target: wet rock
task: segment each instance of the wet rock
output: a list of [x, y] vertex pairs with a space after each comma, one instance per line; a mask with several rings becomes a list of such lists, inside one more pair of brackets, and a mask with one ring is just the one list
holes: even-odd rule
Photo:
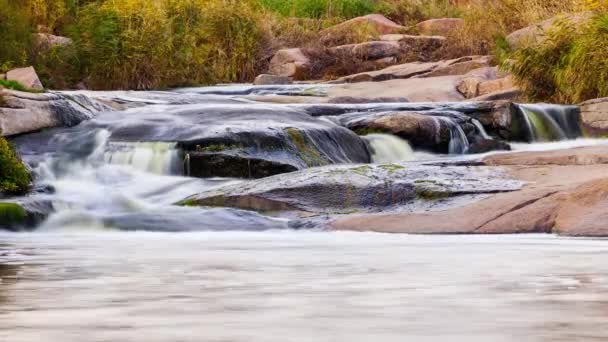
[[253, 83], [255, 85], [281, 85], [292, 84], [293, 82], [291, 78], [284, 76], [266, 74], [262, 74], [258, 76], [257, 76]]
[[30, 67], [14, 69], [11, 70], [6, 73], [6, 79], [10, 81], [15, 81], [30, 89], [37, 90], [45, 90], [33, 67]]
[[3, 100], [0, 104], [0, 131], [2, 136], [9, 136], [36, 131], [46, 128], [69, 126], [73, 126], [92, 117], [98, 112], [109, 109], [108, 108], [84, 96], [78, 95], [72, 96], [50, 93], [42, 93], [38, 94], [22, 92], [4, 89], [0, 91]]
[[43, 205], [32, 203], [28, 205], [17, 201], [11, 202], [4, 201], [0, 203], [0, 230], [19, 231], [32, 229], [43, 221], [47, 217], [48, 213], [47, 208], [43, 208]]
[[183, 205], [222, 206], [261, 211], [290, 211], [328, 214], [409, 210], [413, 208], [429, 208], [447, 202], [452, 198], [463, 196], [481, 195], [520, 189], [521, 183], [500, 178], [492, 169], [481, 170], [474, 167], [444, 167], [403, 163], [403, 164], [332, 166], [305, 170], [287, 175], [282, 175], [230, 185], [194, 196], [183, 201]]
[[485, 153], [493, 151], [511, 151], [511, 146], [507, 143], [503, 141], [494, 139], [487, 139], [479, 136], [475, 136], [470, 142], [470, 146], [467, 153], [472, 154], [476, 154]]
[[419, 34], [432, 36], [435, 35], [446, 36], [458, 29], [464, 24], [464, 20], [459, 18], [441, 18], [437, 19], [433, 19], [422, 22], [417, 24], [416, 27], [419, 33]]
[[285, 77], [288, 77], [299, 80], [307, 79], [310, 71], [311, 62], [302, 49], [296, 48], [288, 49], [279, 50], [273, 57], [270, 62], [269, 71], [272, 74]]

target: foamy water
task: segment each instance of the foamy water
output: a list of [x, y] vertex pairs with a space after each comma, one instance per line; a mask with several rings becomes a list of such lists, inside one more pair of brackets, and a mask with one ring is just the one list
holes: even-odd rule
[[260, 233], [113, 233], [47, 234], [0, 234], [0, 341], [22, 342], [185, 341], [539, 341], [604, 341], [608, 337], [607, 312], [604, 304], [608, 297], [608, 241], [566, 239], [549, 236], [420, 236], [318, 232], [273, 231]]

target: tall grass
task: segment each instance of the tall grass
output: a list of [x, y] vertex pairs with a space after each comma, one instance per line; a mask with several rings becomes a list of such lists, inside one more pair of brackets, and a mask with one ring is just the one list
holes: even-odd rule
[[376, 10], [377, 4], [377, 0], [258, 0], [263, 7], [268, 10], [283, 16], [305, 18], [330, 18], [334, 17], [349, 18], [369, 14]]

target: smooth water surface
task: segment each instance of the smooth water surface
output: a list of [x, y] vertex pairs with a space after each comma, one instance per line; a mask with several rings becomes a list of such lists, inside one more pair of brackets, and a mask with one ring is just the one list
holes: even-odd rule
[[0, 341], [20, 342], [161, 341], [469, 341], [604, 341], [608, 338], [608, 241], [567, 239], [550, 236], [415, 236], [362, 233], [300, 232], [293, 231], [164, 233], [84, 231], [78, 234], [62, 232], [21, 234], [1, 233], [0, 242]]

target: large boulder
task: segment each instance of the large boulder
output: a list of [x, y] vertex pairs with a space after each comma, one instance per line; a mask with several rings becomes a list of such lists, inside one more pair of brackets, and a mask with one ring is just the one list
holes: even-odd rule
[[[231, 177], [258, 178], [315, 166], [344, 163], [366, 163], [371, 160], [366, 143], [352, 131], [322, 118], [314, 117], [305, 109], [298, 105], [290, 106], [243, 102], [237, 103], [200, 103], [193, 105], [178, 105], [156, 108], [149, 106], [144, 109], [135, 107], [124, 111], [107, 112], [76, 127], [72, 135], [104, 129], [110, 132], [112, 141], [123, 142], [144, 141], [148, 142], [163, 141], [176, 142], [182, 153], [186, 174], [195, 177]], [[21, 146], [32, 145], [22, 140]]]
[[60, 94], [46, 93], [37, 94], [3, 89], [0, 92], [0, 134], [3, 136], [11, 136], [36, 131], [47, 128], [69, 126], [73, 126], [84, 120], [90, 119], [98, 112], [110, 109], [81, 95], [68, 96]]
[[418, 23], [416, 26], [419, 34], [424, 35], [428, 35], [430, 36], [435, 35], [446, 36], [458, 29], [464, 24], [464, 20], [459, 18], [440, 18], [438, 19], [432, 19], [422, 22]]
[[7, 72], [6, 75], [6, 79], [10, 81], [15, 81], [30, 89], [37, 90], [45, 90], [34, 68], [30, 66], [30, 67], [14, 69]]
[[389, 57], [399, 57], [401, 53], [400, 45], [398, 42], [390, 41], [372, 41], [364, 43], [344, 45], [332, 48], [329, 49], [329, 52], [341, 58], [344, 58], [352, 60], [356, 59], [363, 60], [374, 60]]
[[457, 88], [460, 93], [467, 99], [471, 99], [488, 96], [494, 96], [497, 94], [509, 91], [513, 91], [518, 89], [512, 76], [501, 72], [495, 67], [482, 67], [484, 68], [475, 69], [464, 75], [463, 79], [458, 83]]
[[326, 29], [321, 32], [321, 36], [320, 43], [324, 46], [334, 46], [351, 43], [355, 40], [358, 41], [371, 40], [379, 35], [397, 33], [405, 30], [405, 28], [379, 14], [371, 14], [365, 16], [354, 18]]
[[332, 214], [410, 210], [414, 208], [421, 210], [449, 205], [453, 198], [456, 202], [463, 196], [467, 196], [469, 201], [475, 196], [482, 196], [492, 193], [513, 191], [519, 189], [523, 183], [509, 179], [493, 168], [457, 167], [449, 167], [401, 163], [397, 164], [331, 166], [305, 170], [295, 173], [229, 185], [198, 194], [181, 202], [185, 205], [222, 206], [268, 212], [300, 212]]
[[269, 72], [274, 75], [289, 77], [295, 79], [307, 79], [310, 71], [311, 63], [309, 58], [302, 49], [296, 48], [288, 49], [279, 50], [273, 57], [270, 62], [269, 68]]

